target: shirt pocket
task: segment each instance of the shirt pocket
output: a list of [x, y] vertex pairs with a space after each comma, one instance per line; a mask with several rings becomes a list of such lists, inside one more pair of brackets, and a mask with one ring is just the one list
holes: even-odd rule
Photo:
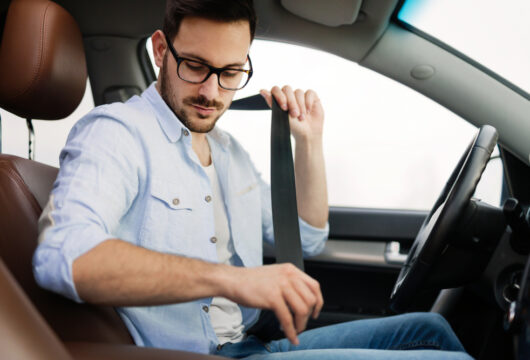
[[177, 183], [171, 182], [153, 180], [151, 184], [150, 192], [147, 203], [146, 219], [140, 236], [143, 247], [160, 252], [182, 255], [190, 255], [190, 248], [192, 241], [193, 229], [195, 225], [197, 205], [193, 192], [188, 188]]
[[178, 185], [169, 183], [153, 182], [153, 185], [151, 189], [151, 196], [156, 199], [163, 203], [167, 208], [174, 210], [185, 210], [192, 211], [193, 209], [191, 195], [182, 190], [180, 190]]

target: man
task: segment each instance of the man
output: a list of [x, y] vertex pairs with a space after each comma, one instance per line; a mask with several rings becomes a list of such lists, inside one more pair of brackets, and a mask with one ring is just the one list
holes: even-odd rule
[[[309, 316], [317, 317], [324, 303], [318, 282], [288, 264], [262, 266], [262, 240], [273, 243], [270, 192], [237, 141], [215, 127], [215, 123], [228, 107], [236, 90], [246, 85], [252, 73], [249, 50], [254, 34], [256, 20], [251, 0], [169, 0], [163, 30], [152, 35], [154, 58], [161, 70], [158, 80], [143, 93], [124, 104], [114, 104], [96, 108], [75, 125], [61, 154], [61, 169], [48, 203], [41, 218], [39, 245], [34, 256], [34, 273], [40, 285], [76, 300], [115, 306], [138, 345], [178, 349], [236, 357], [275, 355], [287, 358], [414, 358], [469, 358], [447, 324], [440, 316], [415, 314], [372, 321], [348, 323], [303, 333]], [[273, 95], [282, 107], [290, 113], [290, 125], [296, 141], [295, 164], [303, 255], [314, 255], [321, 251], [328, 233], [326, 184], [322, 151], [323, 110], [316, 94], [286, 87], [261, 92], [270, 105]], [[270, 309], [276, 314], [287, 338], [266, 344], [245, 333], [258, 319], [259, 309]], [[385, 349], [428, 349], [404, 353]]]

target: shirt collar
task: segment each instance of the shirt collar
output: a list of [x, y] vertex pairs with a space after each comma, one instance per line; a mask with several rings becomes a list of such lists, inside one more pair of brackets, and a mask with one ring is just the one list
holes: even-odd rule
[[186, 128], [163, 99], [155, 87], [156, 83], [155, 81], [146, 89], [142, 95], [152, 106], [161, 127], [168, 138], [172, 142], [178, 141], [181, 137], [183, 130]]
[[[154, 110], [161, 127], [168, 138], [172, 142], [177, 142], [181, 137], [184, 129], [188, 130], [163, 99], [155, 87], [156, 83], [155, 81], [145, 90], [142, 96], [150, 102]], [[208, 133], [209, 137], [223, 146], [228, 146], [230, 143], [230, 137], [223, 131], [217, 128], [217, 126]]]

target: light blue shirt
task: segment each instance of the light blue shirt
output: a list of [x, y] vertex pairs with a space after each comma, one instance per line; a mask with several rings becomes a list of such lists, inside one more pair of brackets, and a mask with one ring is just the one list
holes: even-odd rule
[[[118, 238], [151, 250], [217, 262], [216, 245], [210, 240], [215, 234], [210, 181], [192, 148], [191, 135], [163, 100], [152, 84], [140, 97], [136, 96], [124, 104], [118, 103], [97, 107], [83, 118], [72, 128], [65, 146], [60, 155], [60, 170], [48, 203], [40, 220], [39, 245], [33, 257], [34, 274], [40, 286], [64, 295], [81, 303], [72, 279], [72, 264], [75, 259], [107, 239]], [[270, 189], [261, 179], [248, 155], [237, 141], [224, 131], [215, 128], [207, 135], [224, 199], [238, 266], [252, 267], [262, 265], [262, 252], [263, 240], [273, 245], [273, 234]], [[219, 344], [205, 308], [211, 304], [211, 297], [190, 302], [160, 306], [122, 307], [117, 309], [137, 344], [143, 346], [186, 350], [203, 353], [212, 353]], [[323, 249], [329, 227], [320, 230], [299, 219], [304, 256], [316, 255]], [[246, 330], [257, 320], [260, 311], [240, 306]]]

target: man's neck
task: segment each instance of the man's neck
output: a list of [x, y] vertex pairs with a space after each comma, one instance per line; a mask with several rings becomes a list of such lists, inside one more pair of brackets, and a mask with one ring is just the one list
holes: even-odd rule
[[206, 133], [201, 133], [191, 132], [192, 140], [192, 147], [198, 158], [202, 166], [207, 166], [211, 164], [211, 153], [209, 145], [207, 140]]

